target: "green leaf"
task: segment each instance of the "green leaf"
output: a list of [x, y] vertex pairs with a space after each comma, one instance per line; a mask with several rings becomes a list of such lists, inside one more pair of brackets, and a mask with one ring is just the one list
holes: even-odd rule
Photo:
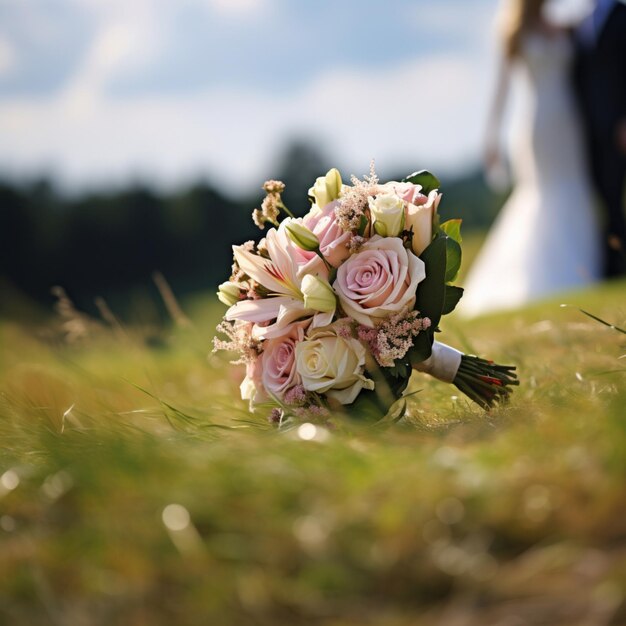
[[459, 271], [461, 265], [462, 255], [461, 245], [451, 237], [447, 236], [445, 238], [446, 263], [445, 278], [446, 283], [454, 281]]
[[404, 178], [401, 182], [409, 182], [414, 184], [418, 184], [422, 186], [422, 192], [427, 195], [431, 191], [440, 188], [441, 184], [439, 179], [432, 173], [426, 170], [421, 170], [413, 173]]
[[353, 403], [344, 407], [344, 414], [346, 418], [350, 418], [365, 422], [372, 423], [383, 419], [394, 402], [393, 397], [382, 399], [376, 390], [367, 390], [363, 389], [359, 394]]
[[460, 268], [462, 256], [462, 251], [460, 245], [462, 240], [461, 233], [461, 219], [453, 219], [447, 221], [440, 225], [440, 231], [447, 236], [446, 247], [446, 277], [445, 279], [447, 283], [453, 281], [456, 277]]
[[421, 332], [414, 338], [413, 346], [409, 350], [407, 354], [408, 357], [412, 366], [420, 363], [429, 358], [432, 353], [432, 344], [434, 340], [433, 330], [429, 329]]
[[462, 296], [464, 291], [463, 288], [455, 286], [450, 285], [446, 285], [444, 302], [443, 306], [442, 315], [450, 314], [455, 308]]
[[440, 228], [440, 218], [439, 214], [436, 210], [433, 215], [433, 219], [432, 228], [434, 233], [435, 233], [439, 232]]
[[445, 234], [460, 244], [462, 241], [461, 233], [461, 229], [462, 219], [452, 219], [448, 220], [440, 225], [441, 230], [443, 230]]
[[358, 230], [358, 235], [363, 236], [365, 232], [368, 222], [367, 218], [364, 214], [363, 216], [362, 214], [360, 224]]
[[410, 365], [404, 360], [398, 360], [392, 369], [389, 373], [395, 377], [393, 378], [407, 378], [410, 374]]
[[441, 317], [445, 295], [445, 291], [447, 256], [447, 240], [453, 241], [447, 236], [438, 234], [420, 256], [425, 265], [426, 278], [420, 282], [417, 289], [415, 309], [419, 311], [422, 316], [428, 317], [431, 321], [431, 327], [433, 331], [437, 327]]
[[409, 362], [404, 358], [395, 361], [393, 366], [385, 368], [385, 373], [387, 377], [400, 378], [407, 378], [410, 374], [411, 367]]
[[405, 376], [396, 376], [387, 368], [374, 367], [367, 372], [375, 382], [375, 389], [362, 391], [346, 412], [347, 416], [370, 422], [382, 419], [388, 412], [392, 406], [401, 396], [408, 384], [412, 370], [408, 361], [403, 364]]
[[374, 229], [375, 233], [383, 237], [387, 237], [387, 228], [386, 226], [383, 222], [377, 221], [375, 222], [374, 223]]

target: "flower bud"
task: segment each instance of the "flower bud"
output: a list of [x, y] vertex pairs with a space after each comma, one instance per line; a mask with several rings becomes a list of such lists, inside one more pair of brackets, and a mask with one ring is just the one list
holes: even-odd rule
[[373, 221], [374, 230], [378, 234], [385, 237], [395, 237], [399, 235], [404, 227], [404, 219], [405, 205], [402, 199], [396, 195], [391, 193], [387, 194], [380, 194], [373, 198], [369, 198], [369, 206]]
[[324, 208], [326, 205], [340, 197], [342, 186], [342, 182], [340, 173], [336, 168], [332, 168], [325, 176], [317, 178], [314, 186], [309, 189], [309, 195], [315, 197], [315, 202], [319, 208]]
[[283, 222], [289, 238], [301, 249], [307, 251], [317, 251], [319, 248], [319, 241], [316, 235], [310, 230], [297, 221], [288, 218]]
[[306, 274], [302, 280], [301, 288], [304, 298], [304, 304], [305, 308], [327, 313], [331, 313], [335, 311], [336, 307], [336, 297], [332, 288], [328, 282], [312, 274]]
[[410, 203], [407, 210], [406, 223], [406, 229], [412, 229], [413, 234], [412, 243], [412, 250], [418, 257], [426, 248], [431, 243], [433, 236], [433, 222], [441, 196], [437, 190], [432, 190], [428, 196], [427, 202], [417, 206]]
[[217, 295], [220, 301], [227, 306], [232, 306], [240, 300], [240, 286], [236, 283], [229, 281], [219, 284]]

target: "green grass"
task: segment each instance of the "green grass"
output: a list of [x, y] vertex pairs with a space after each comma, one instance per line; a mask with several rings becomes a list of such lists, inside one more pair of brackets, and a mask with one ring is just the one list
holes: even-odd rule
[[442, 341], [501, 361], [517, 363], [522, 383], [508, 406], [485, 413], [457, 396], [456, 389], [414, 374], [408, 417], [398, 425], [371, 426], [339, 420], [333, 430], [318, 429], [314, 441], [300, 439], [297, 429], [279, 432], [268, 426], [265, 415], [250, 415], [237, 390], [242, 372], [217, 356], [209, 357], [210, 339], [220, 309], [203, 298], [187, 306], [193, 326], [135, 331], [87, 326], [85, 338], [71, 346], [59, 339], [59, 327], [26, 328], [6, 321], [0, 327], [0, 623], [69, 625], [160, 624], [383, 626], [431, 625], [601, 625], [625, 623], [626, 551], [626, 336], [581, 314], [578, 306], [620, 326], [626, 325], [626, 282], [616, 282], [510, 313], [464, 322], [446, 319]]

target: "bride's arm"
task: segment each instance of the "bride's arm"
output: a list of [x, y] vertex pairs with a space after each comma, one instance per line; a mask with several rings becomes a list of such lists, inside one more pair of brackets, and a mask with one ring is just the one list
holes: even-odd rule
[[494, 93], [487, 122], [484, 159], [485, 168], [488, 172], [501, 165], [500, 134], [504, 111], [509, 88], [512, 65], [511, 58], [507, 55], [502, 55], [499, 65]]

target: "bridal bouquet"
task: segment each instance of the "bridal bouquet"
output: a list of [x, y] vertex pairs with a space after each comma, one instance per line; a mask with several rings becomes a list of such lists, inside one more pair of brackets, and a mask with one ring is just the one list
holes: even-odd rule
[[280, 422], [289, 417], [323, 416], [342, 408], [357, 417], [373, 413], [383, 417], [404, 392], [414, 369], [452, 384], [485, 409], [508, 397], [511, 385], [517, 384], [514, 366], [502, 366], [475, 356], [466, 355], [434, 339], [442, 316], [453, 311], [464, 291], [453, 284], [461, 263], [460, 219], [439, 223], [437, 210], [441, 197], [438, 178], [426, 171], [417, 172], [398, 182], [380, 183], [372, 167], [369, 175], [345, 185], [336, 169], [317, 179], [309, 194], [312, 205], [305, 217], [295, 218], [282, 201], [283, 182], [267, 181], [263, 187], [267, 194], [261, 206], [253, 212], [253, 219], [261, 229], [270, 226], [263, 240], [235, 246], [231, 279], [219, 286], [218, 298], [229, 307], [218, 329], [227, 339], [215, 338], [215, 350], [235, 351], [247, 370], [240, 391], [252, 409], [272, 407], [270, 419]]

